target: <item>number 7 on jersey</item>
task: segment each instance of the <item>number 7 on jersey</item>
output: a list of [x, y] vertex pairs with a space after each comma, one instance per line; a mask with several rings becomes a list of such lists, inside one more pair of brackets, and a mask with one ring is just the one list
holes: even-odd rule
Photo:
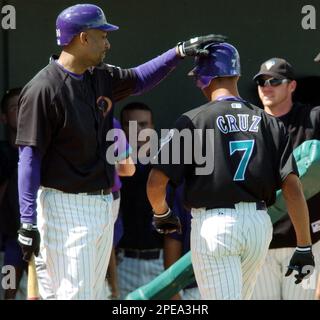
[[241, 181], [245, 180], [245, 175], [246, 169], [253, 151], [254, 145], [255, 140], [244, 140], [240, 141], [230, 141], [229, 144], [230, 155], [234, 154], [237, 151], [244, 151], [244, 152], [239, 164], [233, 179], [235, 181]]

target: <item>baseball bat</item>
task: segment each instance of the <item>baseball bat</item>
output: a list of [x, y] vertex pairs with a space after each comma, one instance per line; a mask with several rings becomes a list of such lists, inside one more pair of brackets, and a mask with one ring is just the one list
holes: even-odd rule
[[28, 264], [28, 275], [27, 294], [27, 300], [39, 300], [40, 297], [39, 296], [38, 281], [36, 271], [34, 255], [33, 254]]

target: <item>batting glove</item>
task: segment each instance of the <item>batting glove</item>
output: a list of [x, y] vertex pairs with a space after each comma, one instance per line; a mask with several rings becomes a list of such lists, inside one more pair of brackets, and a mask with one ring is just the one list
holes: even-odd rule
[[297, 247], [290, 261], [287, 272], [286, 271], [285, 277], [290, 276], [293, 271], [298, 271], [298, 274], [294, 276], [296, 279], [295, 284], [299, 284], [304, 278], [306, 279], [310, 277], [314, 270], [315, 263], [314, 260], [314, 255], [313, 257], [311, 246], [307, 246], [305, 247]]
[[38, 257], [40, 245], [40, 235], [36, 225], [34, 225], [27, 223], [22, 223], [20, 228], [18, 231], [18, 242], [22, 249], [23, 257], [24, 260], [28, 262], [31, 258], [32, 254], [33, 254]]
[[167, 212], [165, 214], [161, 215], [154, 214], [153, 217], [153, 221], [152, 223], [156, 230], [161, 234], [166, 234], [170, 233], [177, 232], [181, 235], [181, 225], [179, 217], [169, 208]]
[[209, 54], [209, 50], [203, 49], [204, 46], [211, 43], [218, 43], [225, 42], [227, 38], [226, 36], [217, 34], [211, 34], [204, 36], [196, 37], [184, 42], [179, 42], [177, 45], [178, 50], [179, 54], [181, 57], [190, 56], [206, 56]]

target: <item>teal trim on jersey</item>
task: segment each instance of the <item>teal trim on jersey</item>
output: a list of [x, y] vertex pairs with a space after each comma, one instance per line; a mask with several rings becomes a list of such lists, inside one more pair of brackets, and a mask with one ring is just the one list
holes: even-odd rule
[[244, 151], [244, 153], [240, 162], [237, 169], [233, 179], [235, 181], [241, 181], [245, 180], [245, 172], [252, 154], [254, 146], [254, 140], [240, 140], [238, 141], [230, 141], [229, 144], [230, 155], [237, 151]]

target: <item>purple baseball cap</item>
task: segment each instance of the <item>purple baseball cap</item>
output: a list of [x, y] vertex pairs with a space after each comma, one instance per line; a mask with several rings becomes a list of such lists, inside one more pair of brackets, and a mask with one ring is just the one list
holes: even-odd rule
[[105, 15], [101, 8], [95, 5], [89, 4], [78, 4], [67, 8], [61, 12], [57, 18], [56, 23], [56, 29], [57, 43], [59, 46], [63, 46], [68, 45], [74, 36], [87, 29], [97, 29], [105, 31], [114, 31], [120, 28], [107, 22]]

